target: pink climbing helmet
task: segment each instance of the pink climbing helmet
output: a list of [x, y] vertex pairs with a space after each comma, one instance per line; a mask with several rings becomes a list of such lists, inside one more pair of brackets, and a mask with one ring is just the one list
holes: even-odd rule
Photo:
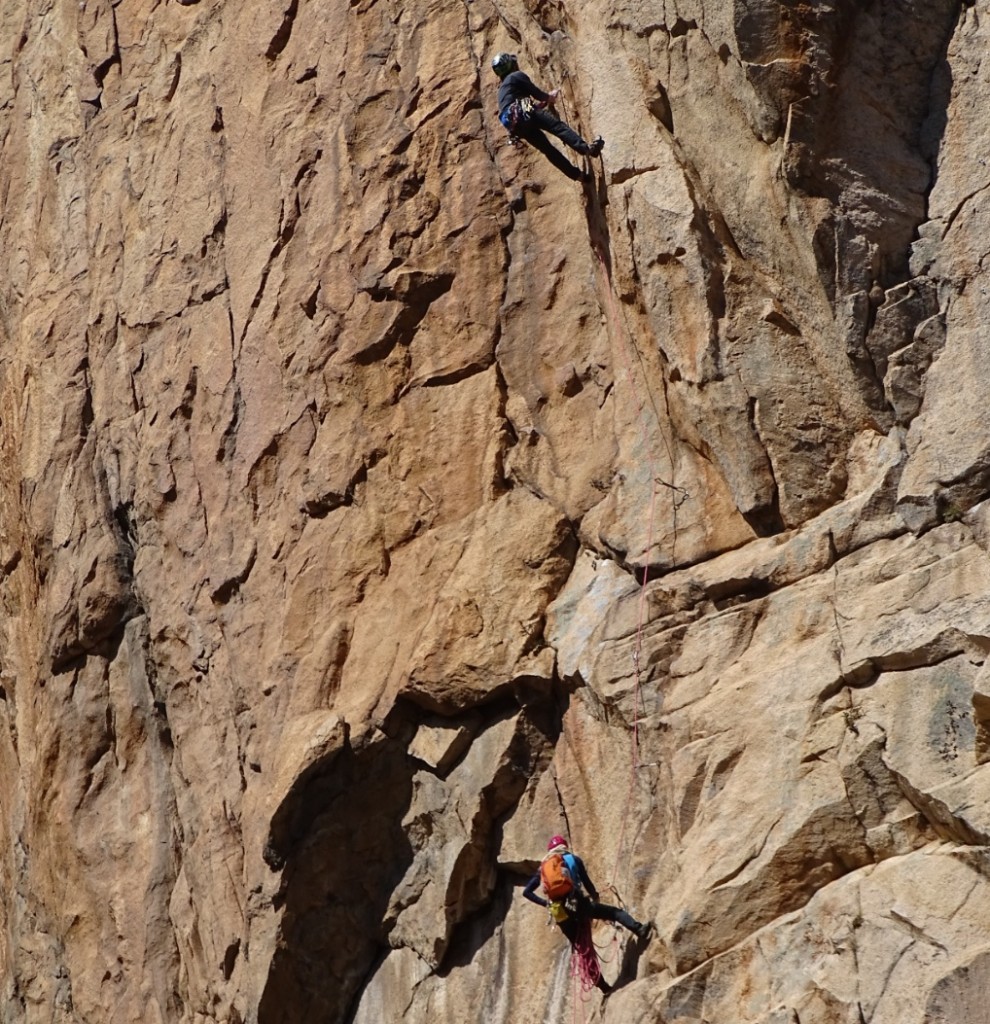
[[558, 847], [567, 846], [567, 841], [562, 835], [554, 835], [549, 841], [547, 847], [548, 852], [553, 850]]

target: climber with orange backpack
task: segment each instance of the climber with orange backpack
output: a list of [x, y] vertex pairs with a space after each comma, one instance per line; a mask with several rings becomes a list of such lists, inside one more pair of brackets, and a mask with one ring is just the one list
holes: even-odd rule
[[[567, 842], [563, 836], [555, 835], [549, 841], [546, 854], [539, 868], [526, 885], [523, 895], [531, 901], [547, 908], [551, 916], [577, 953], [594, 958], [594, 948], [590, 940], [590, 924], [592, 920], [606, 920], [619, 923], [641, 940], [649, 936], [652, 924], [638, 922], [624, 909], [599, 902], [598, 892], [591, 880], [581, 858], [569, 850]], [[602, 977], [596, 961], [590, 972], [591, 982], [606, 994], [611, 991], [611, 986]], [[542, 889], [543, 897], [537, 894], [537, 888]]]
[[523, 140], [537, 149], [559, 170], [573, 180], [586, 180], [586, 174], [571, 163], [550, 141], [544, 133], [549, 131], [578, 154], [596, 157], [601, 153], [605, 143], [600, 137], [589, 143], [568, 125], [557, 117], [552, 110], [559, 91], [548, 93], [536, 86], [525, 72], [520, 71], [516, 55], [503, 52], [496, 55], [492, 62], [492, 68], [501, 80], [498, 92], [499, 119], [510, 135], [512, 141]]

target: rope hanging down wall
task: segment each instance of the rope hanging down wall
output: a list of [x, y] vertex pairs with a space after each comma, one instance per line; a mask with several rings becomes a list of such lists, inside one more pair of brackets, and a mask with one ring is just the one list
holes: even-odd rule
[[[642, 673], [641, 662], [645, 618], [647, 586], [649, 579], [649, 559], [653, 546], [656, 515], [656, 502], [658, 491], [664, 487], [674, 494], [672, 512], [676, 537], [676, 513], [689, 496], [687, 491], [662, 477], [658, 471], [650, 438], [646, 405], [638, 385], [629, 351], [635, 345], [618, 309], [605, 255], [601, 247], [596, 248], [605, 299], [606, 313], [613, 345], [621, 354], [626, 378], [636, 406], [646, 459], [648, 463], [651, 487], [646, 544], [638, 600], [636, 636], [633, 653], [634, 682], [633, 695], [630, 779], [623, 808], [610, 886], [616, 895], [617, 872], [625, 839], [626, 826], [640, 760], [639, 724], [641, 715]], [[657, 414], [657, 428], [665, 446], [669, 463], [673, 470], [673, 456], [667, 439], [660, 428], [659, 418]], [[642, 361], [637, 349], [637, 357]]]

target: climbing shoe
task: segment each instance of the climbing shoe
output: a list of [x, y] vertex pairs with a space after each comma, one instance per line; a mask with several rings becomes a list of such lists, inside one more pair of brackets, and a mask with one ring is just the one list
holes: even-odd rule
[[652, 922], [645, 922], [638, 925], [634, 933], [639, 941], [648, 941], [652, 932], [653, 928]]
[[600, 155], [604, 147], [604, 139], [598, 136], [589, 146], [589, 156], [596, 157]]

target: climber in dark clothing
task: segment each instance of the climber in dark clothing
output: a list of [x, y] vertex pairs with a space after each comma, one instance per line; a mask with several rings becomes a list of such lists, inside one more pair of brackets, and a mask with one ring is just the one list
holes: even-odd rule
[[[557, 835], [549, 840], [547, 853], [538, 872], [528, 881], [523, 893], [527, 899], [539, 905], [550, 908], [551, 915], [572, 946], [578, 942], [582, 925], [593, 919], [611, 921], [622, 925], [640, 939], [645, 939], [651, 932], [651, 923], [639, 923], [624, 909], [599, 902], [599, 895], [580, 857], [570, 852], [564, 837]], [[611, 992], [611, 987], [599, 973], [596, 984], [603, 993]], [[549, 898], [538, 895], [537, 891], [540, 887]], [[570, 881], [570, 891], [562, 892]], [[556, 876], [558, 870], [564, 881]], [[558, 862], [561, 868], [554, 868]]]
[[582, 155], [597, 157], [601, 152], [605, 142], [600, 137], [590, 144], [551, 111], [558, 91], [547, 93], [534, 84], [528, 76], [519, 69], [516, 55], [500, 52], [492, 61], [492, 67], [501, 80], [498, 92], [499, 118], [514, 139], [522, 139], [537, 149], [556, 167], [573, 180], [584, 180], [586, 174], [571, 163], [549, 140], [545, 132], [555, 135], [567, 146]]

